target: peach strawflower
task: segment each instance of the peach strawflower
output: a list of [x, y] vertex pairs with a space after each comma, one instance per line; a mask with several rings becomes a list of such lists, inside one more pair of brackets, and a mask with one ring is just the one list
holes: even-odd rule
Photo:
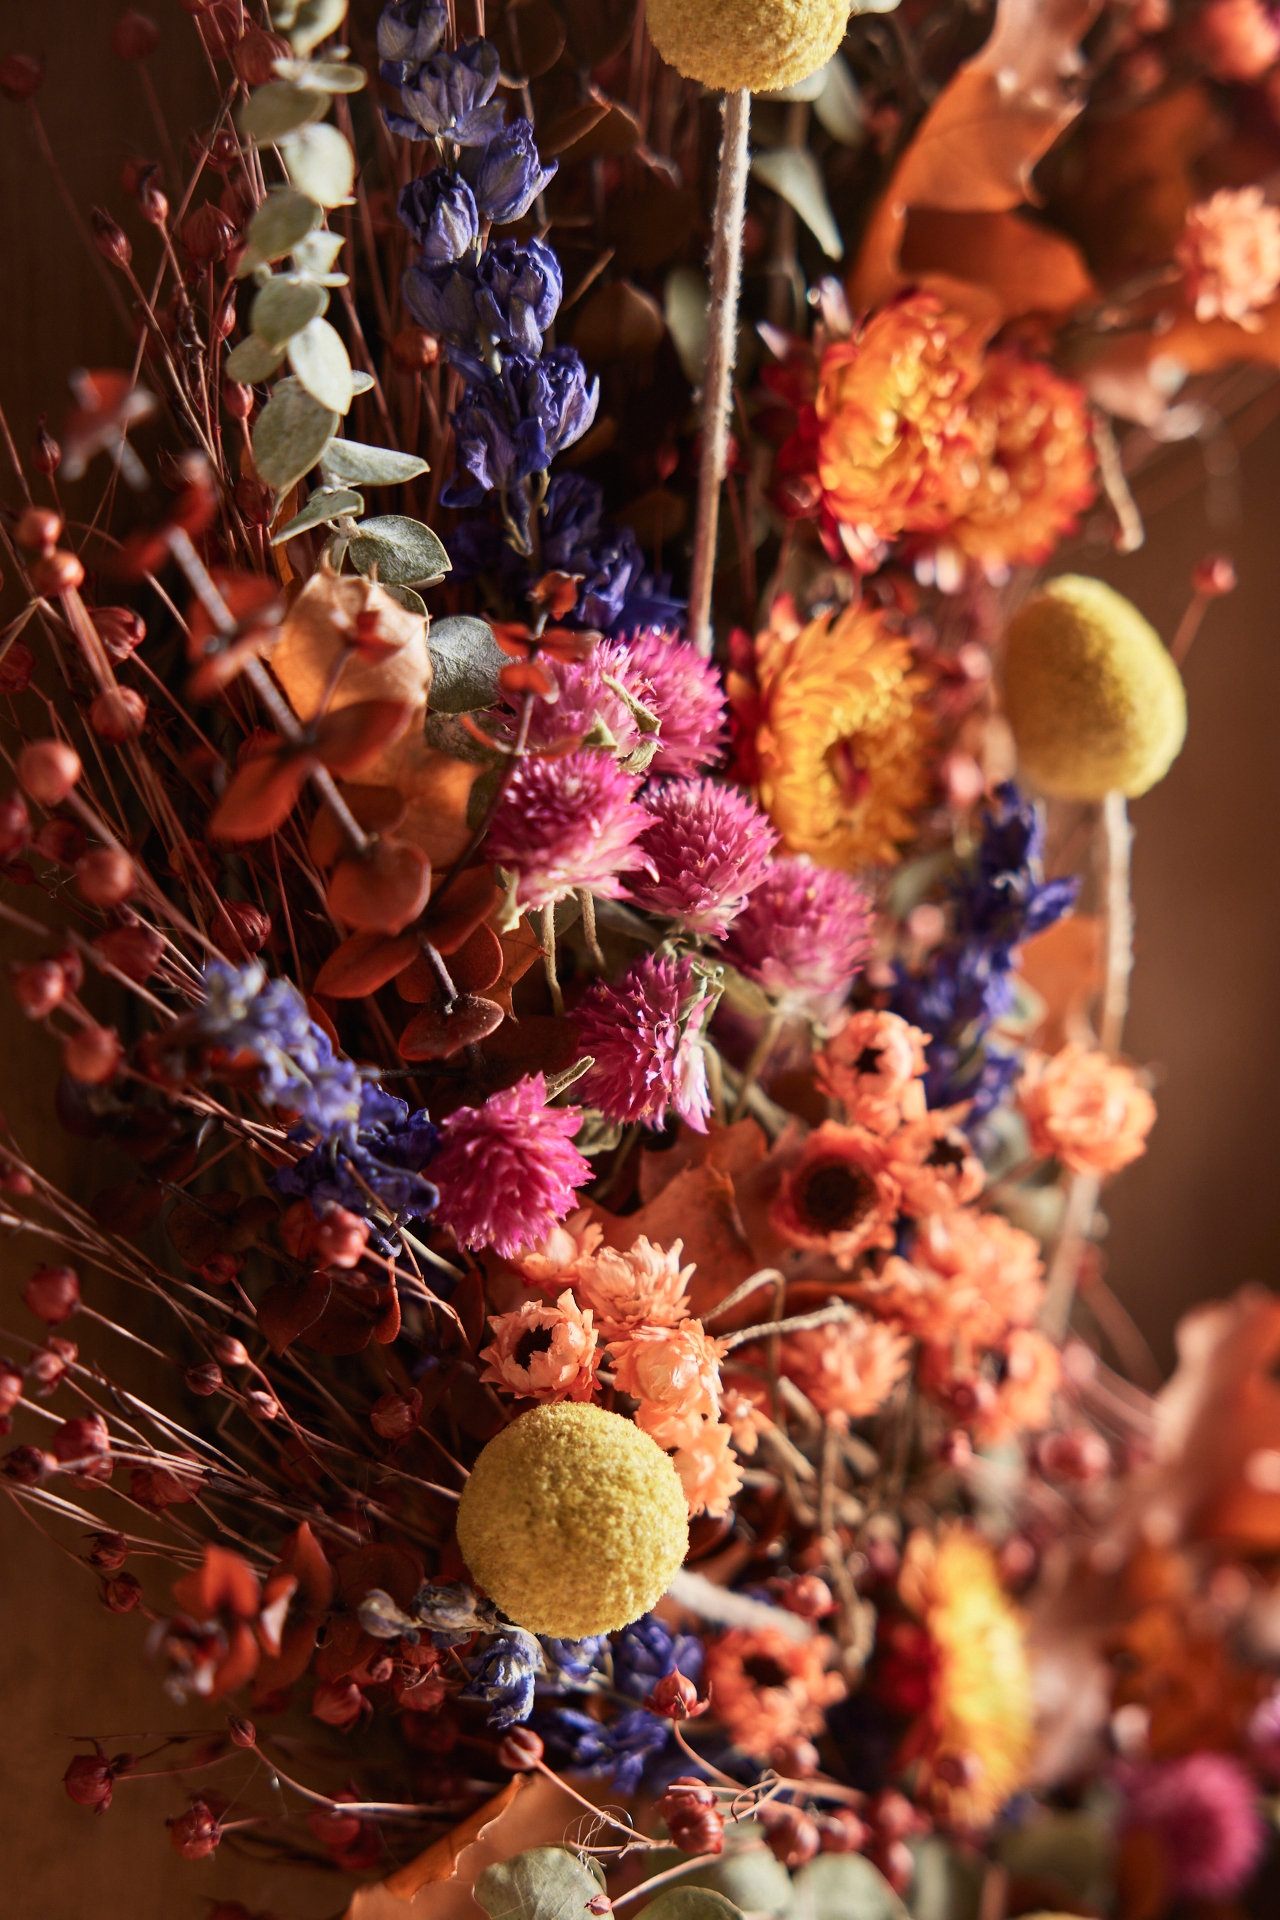
[[616, 1338], [645, 1324], [654, 1327], [673, 1327], [688, 1315], [687, 1287], [695, 1265], [680, 1266], [682, 1240], [676, 1239], [668, 1250], [654, 1245], [643, 1235], [626, 1251], [603, 1247], [580, 1258], [574, 1269], [574, 1284], [581, 1298], [592, 1307], [605, 1338]]
[[733, 1628], [712, 1641], [706, 1652], [704, 1679], [715, 1717], [722, 1723], [735, 1745], [748, 1755], [765, 1757], [782, 1741], [818, 1733], [823, 1729], [825, 1708], [844, 1696], [845, 1686], [839, 1675], [826, 1669], [826, 1658], [832, 1644], [824, 1635], [798, 1642], [774, 1627], [753, 1631]]
[[784, 1338], [780, 1368], [833, 1425], [846, 1430], [851, 1420], [865, 1418], [882, 1408], [909, 1368], [911, 1344], [909, 1337], [885, 1324], [853, 1310], [847, 1320], [822, 1327], [803, 1329]]
[[923, 1218], [918, 1224], [909, 1259], [891, 1256], [878, 1275], [864, 1274], [859, 1283], [859, 1298], [872, 1312], [926, 1341], [956, 1343], [970, 1352], [997, 1346], [1013, 1326], [1031, 1326], [1037, 1317], [1043, 1297], [1043, 1265], [1035, 1238], [997, 1215], [965, 1207]]
[[596, 1389], [598, 1333], [590, 1309], [580, 1309], [571, 1291], [566, 1289], [553, 1306], [529, 1301], [513, 1312], [490, 1317], [494, 1340], [479, 1356], [486, 1365], [479, 1378], [514, 1394], [548, 1403], [590, 1400]]
[[719, 1418], [719, 1365], [722, 1349], [696, 1319], [684, 1319], [678, 1327], [640, 1327], [625, 1337], [608, 1343], [618, 1389], [640, 1402], [634, 1420], [663, 1448], [691, 1447], [699, 1439], [703, 1420]]
[[890, 1170], [901, 1187], [903, 1211], [915, 1216], [944, 1212], [977, 1199], [985, 1186], [985, 1170], [956, 1121], [966, 1108], [930, 1110], [922, 1119], [907, 1122], [885, 1140]]
[[797, 1162], [784, 1180], [768, 1216], [774, 1229], [792, 1244], [828, 1253], [845, 1269], [851, 1268], [858, 1255], [872, 1247], [891, 1247], [902, 1194], [889, 1170], [885, 1144], [866, 1129], [826, 1121], [809, 1136]]
[[1184, 230], [1175, 251], [1198, 320], [1207, 321], [1221, 316], [1252, 332], [1261, 329], [1260, 311], [1272, 302], [1280, 286], [1280, 209], [1267, 203], [1262, 188], [1257, 186], [1221, 190], [1189, 210]]
[[970, 415], [982, 439], [984, 454], [977, 483], [943, 537], [998, 579], [1016, 564], [1036, 565], [1046, 560], [1096, 496], [1095, 465], [1084, 391], [1043, 362], [1029, 360], [1011, 349], [990, 353], [970, 402]]
[[732, 1499], [742, 1486], [742, 1475], [730, 1445], [731, 1435], [729, 1425], [707, 1420], [696, 1433], [691, 1443], [681, 1447], [674, 1453], [673, 1462], [685, 1492], [690, 1518], [705, 1512], [718, 1518], [728, 1512]]
[[572, 1214], [561, 1224], [554, 1226], [543, 1241], [534, 1249], [516, 1256], [514, 1264], [528, 1282], [550, 1292], [556, 1292], [573, 1279], [573, 1270], [581, 1257], [593, 1253], [603, 1239], [602, 1228], [591, 1218], [590, 1209], [583, 1208]]
[[1133, 1069], [1102, 1051], [1071, 1042], [1051, 1057], [1038, 1053], [1029, 1054], [1018, 1096], [1035, 1151], [1043, 1156], [1056, 1158], [1073, 1171], [1113, 1174], [1146, 1152], [1146, 1139], [1157, 1113], [1151, 1094], [1141, 1086]]
[[765, 1409], [769, 1389], [761, 1382], [752, 1381], [745, 1387], [739, 1380], [731, 1384], [721, 1381], [721, 1416], [731, 1431], [734, 1447], [739, 1454], [749, 1456], [756, 1452], [761, 1431], [772, 1424]]
[[882, 1136], [892, 1133], [906, 1119], [918, 1120], [925, 1112], [924, 1092], [919, 1082], [927, 1069], [924, 1049], [930, 1037], [894, 1013], [869, 1010], [853, 1014], [841, 1031], [815, 1055], [814, 1068], [818, 1087], [829, 1096], [842, 1102], [847, 1120]]
[[1004, 1343], [1004, 1376], [998, 1387], [994, 1406], [980, 1414], [975, 1427], [980, 1439], [994, 1441], [1019, 1432], [1042, 1432], [1051, 1422], [1054, 1398], [1063, 1378], [1058, 1346], [1035, 1329], [1013, 1329]]
[[933, 294], [915, 293], [891, 303], [870, 318], [860, 332], [827, 348], [820, 365], [816, 410], [819, 427], [817, 466], [825, 506], [837, 522], [851, 529], [857, 546], [869, 549], [906, 531], [935, 531], [952, 521], [976, 482], [980, 440], [968, 403], [982, 371], [982, 333], [969, 316], [949, 309]]
[[859, 603], [801, 626], [789, 597], [780, 595], [756, 644], [759, 702], [756, 750], [760, 799], [791, 854], [807, 853], [820, 865], [847, 870], [897, 862], [900, 846], [915, 834], [914, 816], [928, 799], [933, 785], [927, 758], [934, 727], [925, 699], [929, 681], [916, 667], [910, 643], [895, 632], [884, 613]]

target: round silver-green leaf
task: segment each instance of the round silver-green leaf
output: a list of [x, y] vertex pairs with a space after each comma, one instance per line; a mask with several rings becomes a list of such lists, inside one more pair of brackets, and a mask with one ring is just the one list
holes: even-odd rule
[[295, 274], [282, 274], [273, 277], [256, 293], [251, 312], [251, 323], [254, 333], [274, 349], [283, 350], [291, 338], [324, 313], [328, 303], [327, 291], [312, 280]]
[[886, 1880], [872, 1863], [859, 1854], [822, 1854], [802, 1870], [795, 1880], [795, 1911], [817, 1920], [847, 1920], [855, 1914], [859, 1920], [909, 1920], [907, 1909]]
[[284, 346], [275, 347], [255, 334], [251, 334], [231, 351], [224, 364], [224, 374], [232, 380], [247, 385], [256, 385], [268, 379], [281, 364], [284, 358]]
[[303, 0], [294, 13], [288, 35], [296, 56], [305, 57], [341, 25], [348, 12], [348, 0]]
[[371, 446], [341, 438], [334, 441], [325, 456], [326, 475], [331, 481], [368, 486], [393, 485], [408, 481], [428, 471], [428, 463], [419, 457], [394, 450]]
[[378, 580], [384, 584], [410, 586], [438, 579], [451, 569], [451, 563], [444, 547], [434, 532], [423, 524], [407, 516], [387, 515], [363, 520], [349, 547], [352, 564], [361, 574], [368, 574], [376, 567]]
[[690, 1886], [671, 1886], [659, 1894], [644, 1910], [649, 1920], [743, 1920], [741, 1909], [723, 1895], [710, 1889]]
[[397, 585], [387, 585], [384, 589], [390, 598], [409, 612], [426, 617], [428, 611], [424, 600], [413, 588]]
[[306, 83], [334, 94], [341, 93], [352, 93], [363, 89], [367, 81], [367, 72], [354, 62], [330, 61], [314, 63], [308, 63], [306, 71]]
[[246, 236], [246, 249], [236, 269], [237, 277], [244, 278], [260, 265], [272, 262], [288, 253], [319, 224], [323, 216], [323, 210], [318, 203], [291, 187], [280, 187], [272, 190], [254, 215]]
[[329, 108], [328, 94], [316, 89], [301, 87], [286, 81], [274, 81], [257, 88], [241, 110], [239, 120], [241, 131], [258, 145], [270, 145], [320, 119]]
[[472, 1895], [492, 1920], [581, 1920], [586, 1907], [601, 1891], [596, 1877], [564, 1847], [544, 1847], [526, 1851], [485, 1869], [477, 1876]]
[[279, 143], [281, 156], [292, 185], [326, 208], [335, 208], [350, 201], [354, 184], [355, 160], [351, 147], [336, 127], [328, 124], [308, 125]]
[[295, 270], [321, 280], [323, 284], [343, 284], [347, 276], [339, 276], [336, 282], [322, 277], [329, 274], [344, 243], [343, 235], [327, 230], [313, 230], [302, 238], [292, 250]]
[[279, 544], [313, 527], [330, 523], [342, 516], [358, 514], [364, 511], [364, 501], [359, 494], [343, 489], [319, 489], [312, 493], [305, 506], [285, 526], [272, 536], [271, 545]]
[[289, 340], [288, 353], [293, 372], [316, 401], [341, 415], [348, 411], [352, 398], [352, 372], [345, 346], [336, 330], [323, 318], [315, 318]]
[[375, 382], [371, 374], [360, 370], [353, 370], [352, 377], [352, 389], [354, 395], [360, 395], [373, 389]]
[[468, 615], [448, 615], [433, 622], [428, 633], [428, 646], [434, 672], [428, 701], [432, 711], [444, 713], [476, 712], [492, 706], [498, 697], [498, 674], [508, 660], [495, 641], [491, 628], [484, 620]]
[[255, 466], [259, 479], [279, 491], [287, 490], [317, 463], [337, 429], [340, 416], [333, 410], [320, 405], [297, 379], [285, 378], [278, 383], [253, 430], [252, 443]]

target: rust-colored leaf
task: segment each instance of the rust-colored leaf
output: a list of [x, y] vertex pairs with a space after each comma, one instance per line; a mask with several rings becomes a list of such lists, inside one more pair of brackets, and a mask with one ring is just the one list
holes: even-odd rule
[[343, 775], [354, 773], [372, 762], [405, 731], [413, 712], [409, 702], [388, 700], [368, 700], [350, 704], [328, 713], [316, 725], [314, 739], [315, 756], [331, 771]]
[[543, 958], [543, 951], [527, 919], [522, 917], [515, 928], [498, 936], [503, 954], [503, 968], [489, 995], [509, 1018], [513, 1015], [512, 994], [514, 987], [535, 962]]
[[[391, 833], [403, 821], [406, 810], [404, 799], [394, 788], [347, 783], [341, 787], [342, 797], [359, 825], [368, 832], [379, 834]], [[319, 807], [312, 822], [308, 845], [312, 858], [321, 869], [327, 869], [347, 850], [349, 842], [343, 828], [333, 811], [326, 802]]]
[[573, 334], [574, 343], [587, 361], [597, 365], [617, 360], [643, 358], [654, 353], [664, 337], [666, 326], [662, 311], [653, 297], [623, 279], [600, 286], [588, 297], [577, 318]]
[[335, 1571], [310, 1525], [304, 1521], [287, 1537], [273, 1573], [288, 1573], [297, 1580], [299, 1593], [311, 1607], [322, 1609], [331, 1604], [336, 1585]]
[[96, 1223], [108, 1231], [129, 1236], [143, 1232], [159, 1215], [163, 1208], [165, 1193], [164, 1187], [154, 1180], [139, 1178], [98, 1191], [89, 1204], [89, 1210]]
[[360, 998], [374, 992], [412, 962], [418, 950], [416, 938], [410, 934], [390, 938], [371, 931], [359, 931], [349, 936], [324, 962], [314, 982], [314, 992], [337, 999]]
[[282, 825], [296, 805], [308, 775], [310, 762], [306, 753], [276, 749], [252, 756], [238, 768], [209, 823], [209, 837], [214, 840], [246, 842], [267, 837]]
[[447, 890], [432, 898], [426, 915], [425, 930], [432, 943], [443, 956], [450, 956], [462, 946], [477, 925], [488, 918], [498, 903], [499, 894], [490, 865], [466, 868], [452, 881]]
[[381, 1338], [387, 1323], [394, 1289], [360, 1284], [344, 1277], [335, 1284], [323, 1312], [298, 1335], [300, 1343], [311, 1350], [334, 1356], [348, 1356], [361, 1351], [375, 1338]]
[[218, 1699], [236, 1691], [253, 1677], [261, 1657], [261, 1649], [252, 1629], [245, 1620], [238, 1620], [230, 1630], [228, 1650], [214, 1672], [209, 1698]]
[[462, 945], [450, 958], [449, 971], [456, 985], [466, 993], [486, 993], [501, 977], [505, 961], [502, 946], [497, 934], [485, 924], [475, 928]]
[[1079, 249], [1066, 237], [1013, 211], [963, 211], [915, 208], [908, 217], [899, 263], [907, 277], [924, 281], [940, 275], [956, 281], [978, 284], [993, 295], [1008, 318], [1033, 313], [1066, 313], [1095, 299], [1098, 292]]
[[489, 1036], [482, 1049], [490, 1065], [495, 1086], [509, 1086], [522, 1077], [540, 1072], [551, 1074], [564, 1071], [579, 1054], [578, 1030], [566, 1019], [549, 1015], [525, 1015], [517, 1021], [507, 1021]]
[[166, 1220], [166, 1231], [171, 1244], [187, 1266], [198, 1270], [214, 1255], [227, 1250], [227, 1228], [241, 1206], [242, 1197], [239, 1192], [228, 1190], [190, 1199], [181, 1199], [172, 1208]]
[[411, 1020], [400, 1035], [398, 1049], [400, 1057], [408, 1061], [429, 1060], [449, 1058], [467, 1046], [476, 1044], [495, 1032], [504, 1020], [503, 1010], [492, 1001], [479, 996], [464, 994], [458, 997], [449, 1008], [426, 1006]]
[[1089, 1041], [1088, 1010], [1103, 984], [1103, 925], [1100, 916], [1077, 913], [1068, 915], [1024, 944], [1018, 949], [1018, 973], [1044, 1005], [1038, 1021], [1028, 1039], [1046, 1052], [1055, 1053], [1069, 1040]]
[[475, 1920], [481, 1912], [470, 1891], [483, 1869], [531, 1848], [562, 1843], [566, 1835], [566, 1800], [557, 1783], [535, 1774], [522, 1774], [430, 1848], [380, 1883], [358, 1889], [343, 1920]]
[[304, 1332], [319, 1320], [329, 1302], [332, 1284], [327, 1275], [315, 1274], [302, 1281], [280, 1281], [268, 1288], [257, 1306], [258, 1327], [276, 1354], [282, 1354]]
[[211, 1621], [224, 1614], [247, 1622], [258, 1612], [260, 1593], [258, 1580], [246, 1561], [236, 1552], [208, 1543], [202, 1565], [174, 1582], [172, 1591], [179, 1610], [199, 1622]]
[[379, 839], [366, 855], [347, 854], [333, 869], [328, 888], [328, 905], [337, 919], [360, 930], [394, 936], [417, 917], [427, 903], [432, 873], [426, 856], [417, 846], [391, 839]]

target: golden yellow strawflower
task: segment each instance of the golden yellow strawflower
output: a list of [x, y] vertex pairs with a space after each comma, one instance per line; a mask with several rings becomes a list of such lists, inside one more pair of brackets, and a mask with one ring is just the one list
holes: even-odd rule
[[933, 728], [924, 700], [927, 678], [915, 669], [909, 642], [892, 632], [883, 613], [859, 604], [801, 626], [788, 599], [780, 598], [771, 612], [769, 628], [756, 639], [761, 714], [756, 742], [761, 800], [791, 853], [808, 853], [818, 864], [845, 869], [897, 862], [900, 845], [915, 834], [913, 815], [929, 797], [931, 781], [926, 758]]
[[1066, 799], [1097, 800], [1114, 788], [1131, 797], [1144, 793], [1164, 776], [1183, 745], [1187, 721], [1185, 690], [1178, 670], [1156, 632], [1129, 601], [1098, 579], [1064, 574], [1018, 612], [1008, 628], [1004, 680], [1005, 709], [1016, 740], [1021, 773], [1045, 793]]
[[900, 1595], [926, 1628], [935, 1669], [931, 1701], [908, 1737], [909, 1756], [919, 1761], [917, 1792], [926, 1794], [939, 1820], [956, 1829], [982, 1828], [1027, 1781], [1033, 1750], [1033, 1690], [1022, 1617], [1003, 1592], [991, 1548], [973, 1529], [958, 1525], [947, 1528], [935, 1539], [920, 1530], [909, 1539], [899, 1583]]
[[688, 1551], [687, 1507], [672, 1459], [632, 1422], [592, 1404], [547, 1404], [519, 1417], [487, 1444], [477, 1459], [458, 1507], [457, 1537], [466, 1565], [480, 1586], [514, 1622], [535, 1633], [575, 1639], [616, 1630], [645, 1614], [666, 1590]]
[[844, 36], [849, 16], [849, 0], [648, 0], [646, 15], [648, 31], [662, 58], [686, 77], [718, 90], [763, 92], [792, 86], [816, 72], [835, 54]]

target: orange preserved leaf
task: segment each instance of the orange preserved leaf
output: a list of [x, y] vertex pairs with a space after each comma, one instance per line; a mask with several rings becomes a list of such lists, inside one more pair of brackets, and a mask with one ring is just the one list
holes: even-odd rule
[[210, 821], [209, 834], [212, 839], [234, 842], [247, 842], [268, 837], [282, 825], [296, 805], [308, 775], [309, 763], [306, 753], [276, 750], [251, 757], [238, 769]]
[[260, 1592], [257, 1576], [240, 1554], [209, 1543], [202, 1566], [174, 1582], [173, 1593], [178, 1607], [196, 1621], [206, 1622], [225, 1614], [241, 1620], [251, 1620], [258, 1613]]
[[374, 760], [405, 731], [413, 710], [406, 701], [370, 700], [353, 703], [326, 714], [315, 727], [314, 756], [333, 772], [340, 774], [354, 773]]
[[347, 854], [333, 869], [328, 888], [328, 904], [337, 919], [357, 929], [394, 936], [419, 915], [426, 904], [431, 884], [431, 869], [426, 856], [418, 847], [396, 840], [384, 839], [376, 841], [366, 855]]
[[350, 935], [324, 962], [314, 982], [314, 992], [337, 999], [361, 998], [376, 991], [413, 961], [418, 951], [417, 939], [410, 934], [390, 938], [371, 931], [359, 931]]

